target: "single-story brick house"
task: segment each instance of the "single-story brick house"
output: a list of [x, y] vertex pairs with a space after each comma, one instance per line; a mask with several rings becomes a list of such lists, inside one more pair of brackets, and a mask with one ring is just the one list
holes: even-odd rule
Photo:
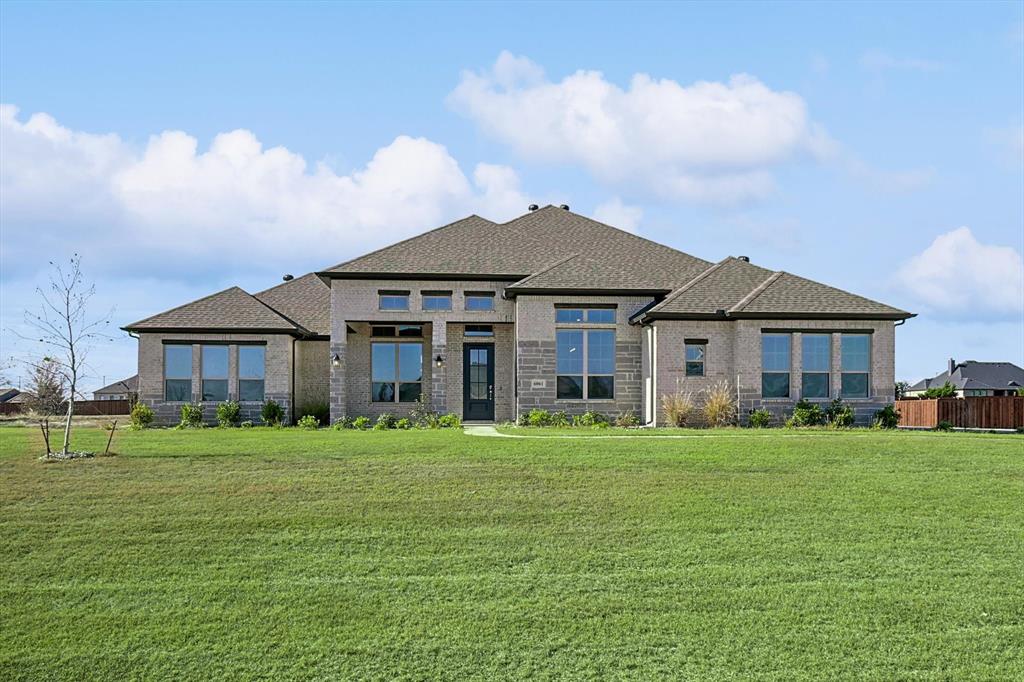
[[924, 379], [909, 387], [906, 392], [907, 397], [917, 397], [930, 388], [940, 388], [947, 382], [951, 384], [957, 397], [1008, 396], [1017, 395], [1019, 389], [1024, 388], [1024, 369], [1009, 362], [981, 362], [971, 360], [959, 363], [950, 357], [946, 371], [930, 378]]
[[254, 294], [234, 287], [124, 327], [139, 338], [139, 399], [153, 407], [162, 422], [176, 421], [182, 401], [202, 401], [211, 420], [218, 400], [239, 399], [247, 418], [257, 418], [262, 401], [273, 398], [295, 418], [308, 403], [329, 402], [331, 417], [407, 413], [422, 394], [437, 411], [457, 413], [467, 420], [511, 420], [535, 407], [576, 414], [592, 410], [611, 415], [632, 410], [647, 424], [662, 425], [661, 396], [678, 391], [698, 393], [717, 382], [727, 381], [739, 398], [741, 417], [762, 406], [781, 416], [800, 398], [827, 401], [838, 395], [853, 405], [861, 422], [894, 398], [894, 327], [914, 314], [784, 272], [761, 268], [740, 255], [712, 263], [557, 207], [547, 205], [501, 225], [474, 215], [349, 261]]
[[117, 381], [94, 391], [93, 392], [93, 399], [98, 401], [121, 400], [134, 400], [137, 393], [138, 375], [134, 375], [125, 379]]

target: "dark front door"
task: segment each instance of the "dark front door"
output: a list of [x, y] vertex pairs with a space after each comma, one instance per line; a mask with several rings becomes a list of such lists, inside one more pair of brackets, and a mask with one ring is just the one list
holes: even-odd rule
[[465, 344], [464, 349], [463, 365], [464, 371], [463, 395], [464, 399], [463, 420], [475, 420], [494, 421], [494, 344]]

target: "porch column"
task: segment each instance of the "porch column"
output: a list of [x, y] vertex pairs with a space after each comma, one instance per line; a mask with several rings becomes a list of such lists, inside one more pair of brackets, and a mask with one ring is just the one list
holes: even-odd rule
[[[433, 409], [440, 413], [447, 413], [446, 394], [446, 378], [445, 373], [447, 363], [451, 361], [447, 354], [447, 323], [443, 321], [437, 321], [431, 324], [431, 357], [427, 358], [430, 367], [431, 377], [431, 402]], [[443, 359], [440, 368], [435, 360], [439, 355]]]

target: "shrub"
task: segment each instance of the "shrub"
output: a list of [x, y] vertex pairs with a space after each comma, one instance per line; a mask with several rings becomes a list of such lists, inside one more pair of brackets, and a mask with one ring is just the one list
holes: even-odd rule
[[708, 388], [702, 410], [703, 415], [708, 426], [715, 427], [727, 426], [735, 423], [736, 413], [736, 405], [731, 387], [728, 383], [723, 381]]
[[252, 421], [250, 420], [247, 420], [240, 422], [239, 426], [242, 428], [252, 428], [254, 425]]
[[636, 414], [631, 410], [626, 410], [628, 411], [618, 413], [614, 421], [614, 426], [622, 428], [635, 428], [640, 426], [640, 420]]
[[330, 425], [330, 409], [328, 404], [323, 402], [314, 402], [304, 405], [300, 411], [301, 416], [311, 416], [315, 417], [320, 425], [325, 426]]
[[429, 402], [429, 398], [426, 394], [421, 394], [415, 405], [409, 412], [409, 419], [415, 426], [426, 428], [438, 428], [438, 412], [432, 409]]
[[574, 425], [582, 427], [606, 427], [610, 425], [607, 417], [600, 413], [592, 411], [588, 411], [578, 416], [574, 419]]
[[373, 427], [373, 430], [389, 430], [394, 428], [396, 419], [391, 413], [381, 413], [378, 417]]
[[346, 416], [341, 416], [331, 427], [335, 430], [349, 429], [353, 428], [353, 421], [351, 417]]
[[791, 419], [793, 426], [800, 427], [821, 425], [824, 421], [824, 414], [819, 405], [811, 403], [804, 399], [802, 399], [796, 403]]
[[130, 414], [130, 423], [133, 428], [138, 429], [143, 429], [149, 427], [154, 420], [155, 414], [152, 408], [138, 401], [133, 407]]
[[239, 403], [235, 401], [226, 401], [218, 404], [216, 411], [216, 416], [220, 427], [234, 427], [238, 425], [241, 420], [241, 412]]
[[181, 419], [178, 427], [187, 428], [197, 428], [203, 426], [203, 412], [201, 404], [193, 403], [187, 403], [181, 406]]
[[439, 428], [454, 428], [456, 429], [461, 427], [461, 420], [458, 414], [452, 413], [448, 413], [438, 418], [438, 424]]
[[929, 388], [922, 392], [919, 397], [931, 399], [931, 398], [956, 397], [956, 389], [948, 380], [940, 387], [935, 387]]
[[936, 430], [940, 431], [948, 432], [953, 430], [953, 424], [947, 420], [943, 420], [938, 423]]
[[409, 418], [399, 418], [395, 423], [394, 428], [401, 430], [407, 430], [412, 428], [412, 424]]
[[1024, 397], [1024, 387], [1022, 387], [1017, 389], [1016, 395]]
[[694, 412], [695, 403], [691, 392], [679, 392], [667, 394], [662, 397], [662, 408], [663, 414], [668, 424], [675, 427], [683, 427], [687, 426]]
[[277, 425], [281, 424], [284, 418], [284, 410], [278, 403], [273, 400], [268, 400], [261, 406], [261, 417], [263, 422], [268, 425]]
[[758, 409], [751, 412], [749, 416], [749, 426], [752, 428], [768, 428], [771, 424], [772, 417], [770, 412], [765, 409]]
[[896, 429], [900, 420], [900, 412], [891, 404], [875, 412], [873, 423], [877, 428], [890, 429]]
[[359, 430], [365, 430], [370, 427], [371, 421], [368, 417], [362, 416], [355, 418], [352, 422], [352, 428]]
[[571, 425], [571, 419], [565, 411], [557, 411], [550, 414], [549, 426], [562, 427], [567, 427]]
[[836, 397], [830, 404], [825, 413], [828, 424], [836, 428], [845, 428], [853, 426], [855, 421], [855, 414], [853, 409], [848, 405], [844, 404], [840, 397]]
[[550, 423], [551, 415], [547, 410], [537, 408], [530, 410], [526, 417], [526, 426], [537, 427], [548, 426]]
[[314, 415], [304, 415], [298, 420], [296, 425], [301, 429], [310, 430], [315, 430], [319, 428], [320, 424]]

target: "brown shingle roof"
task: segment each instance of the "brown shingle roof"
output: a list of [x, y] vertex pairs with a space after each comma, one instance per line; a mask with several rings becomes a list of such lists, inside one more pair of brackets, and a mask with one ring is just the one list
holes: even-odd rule
[[253, 330], [275, 331], [304, 334], [304, 330], [243, 290], [236, 286], [133, 323], [123, 328], [128, 331], [146, 331], [199, 329], [232, 331]]
[[330, 336], [330, 289], [314, 272], [305, 275], [255, 294], [256, 298], [299, 325], [317, 335]]
[[770, 271], [734, 257], [729, 257], [704, 271], [667, 297], [664, 301], [651, 309], [648, 313], [713, 314], [720, 310], [728, 310], [734, 306], [759, 285], [772, 275]]
[[881, 319], [912, 317], [911, 313], [826, 285], [785, 272], [779, 272], [762, 289], [729, 310], [730, 315], [747, 317], [762, 314], [780, 314], [814, 316], [822, 315], [839, 316], [845, 315], [859, 317], [877, 316]]
[[113, 393], [136, 392], [138, 384], [138, 374], [126, 379], [118, 381], [93, 391], [94, 395], [98, 394]]

